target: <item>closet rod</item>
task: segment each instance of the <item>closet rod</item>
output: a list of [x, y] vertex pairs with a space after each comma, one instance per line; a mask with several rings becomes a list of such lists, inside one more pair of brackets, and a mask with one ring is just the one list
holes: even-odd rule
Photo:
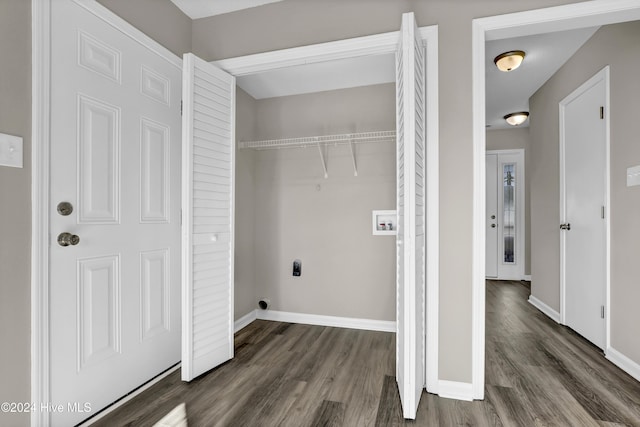
[[238, 143], [238, 148], [243, 149], [254, 149], [259, 150], [285, 148], [296, 148], [301, 147], [314, 146], [322, 144], [326, 145], [331, 144], [348, 144], [378, 142], [391, 142], [396, 140], [396, 131], [378, 131], [376, 132], [364, 132], [348, 134], [328, 135], [320, 136], [279, 139], [255, 141], [242, 141]]

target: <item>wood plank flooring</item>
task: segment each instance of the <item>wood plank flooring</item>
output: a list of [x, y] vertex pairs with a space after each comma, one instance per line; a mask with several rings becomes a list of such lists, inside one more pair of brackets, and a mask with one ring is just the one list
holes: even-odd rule
[[263, 321], [255, 321], [235, 336], [236, 358], [190, 383], [183, 383], [175, 372], [129, 402], [96, 422], [94, 426], [150, 426], [179, 403], [186, 402], [189, 426], [501, 426], [640, 426], [640, 383], [607, 361], [598, 349], [567, 328], [558, 325], [527, 303], [529, 289], [524, 283], [487, 281], [486, 344], [486, 392], [484, 401], [462, 402], [423, 393], [416, 421], [403, 420], [395, 378], [394, 334]]

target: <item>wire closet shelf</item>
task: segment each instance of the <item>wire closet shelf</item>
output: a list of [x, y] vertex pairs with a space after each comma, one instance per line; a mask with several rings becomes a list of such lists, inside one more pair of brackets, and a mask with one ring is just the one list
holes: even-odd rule
[[394, 142], [396, 139], [396, 131], [377, 131], [375, 132], [366, 132], [306, 137], [253, 141], [242, 141], [238, 143], [238, 149], [250, 149], [261, 150], [285, 148], [301, 148], [320, 145], [370, 143], [381, 142]]

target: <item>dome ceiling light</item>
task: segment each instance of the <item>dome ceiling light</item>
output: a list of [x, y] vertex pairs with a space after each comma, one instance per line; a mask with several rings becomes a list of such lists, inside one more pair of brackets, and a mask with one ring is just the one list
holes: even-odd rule
[[511, 113], [504, 116], [504, 120], [509, 124], [513, 126], [518, 126], [525, 122], [528, 118], [529, 116], [529, 112], [514, 112], [516, 113]]
[[516, 50], [503, 53], [494, 58], [494, 62], [497, 68], [501, 71], [505, 72], [509, 72], [514, 70], [520, 66], [525, 56], [525, 51]]

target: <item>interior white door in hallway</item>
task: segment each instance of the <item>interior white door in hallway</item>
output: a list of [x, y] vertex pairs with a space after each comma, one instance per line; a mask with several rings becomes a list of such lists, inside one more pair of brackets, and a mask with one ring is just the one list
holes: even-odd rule
[[608, 68], [607, 67], [573, 92], [560, 103], [560, 132], [561, 226], [561, 321], [604, 350], [606, 342], [606, 324], [605, 320], [607, 267], [607, 212], [608, 186], [607, 119]]
[[[180, 116], [181, 60], [169, 61], [114, 27], [78, 2], [67, 0], [51, 1], [51, 172], [49, 217], [50, 221], [50, 403], [63, 406], [62, 412], [50, 412], [52, 426], [75, 425], [180, 361], [180, 196], [181, 120]], [[61, 202], [68, 202], [73, 211], [57, 208]]]
[[487, 151], [486, 158], [486, 225], [485, 232], [486, 240], [485, 273], [486, 277], [502, 280], [522, 280], [524, 276], [524, 237], [525, 208], [524, 203], [524, 150], [509, 150]]

